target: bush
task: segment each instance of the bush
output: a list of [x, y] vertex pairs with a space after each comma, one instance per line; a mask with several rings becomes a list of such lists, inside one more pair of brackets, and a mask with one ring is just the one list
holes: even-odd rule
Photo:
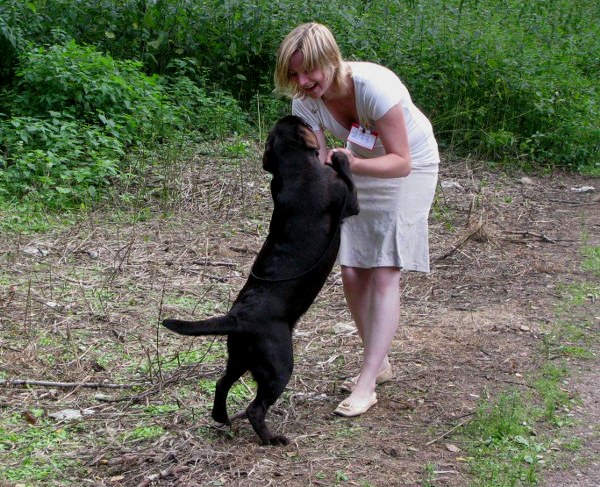
[[207, 70], [201, 70], [193, 59], [176, 59], [168, 66], [170, 73], [165, 79], [165, 86], [166, 94], [174, 105], [176, 114], [185, 124], [180, 128], [187, 128], [198, 132], [208, 137], [222, 137], [236, 133], [243, 133], [248, 131], [247, 115], [243, 112], [238, 103], [232, 96], [219, 89], [210, 89], [210, 95], [206, 86], [208, 82]]
[[152, 132], [159, 131], [165, 123], [173, 122], [170, 107], [158, 82], [158, 77], [143, 75], [141, 63], [129, 60], [119, 61], [101, 53], [92, 47], [81, 47], [71, 40], [62, 45], [35, 48], [22, 54], [18, 71], [13, 107], [25, 116], [46, 117], [51, 111], [64, 113], [87, 124], [103, 124], [120, 140], [131, 143], [135, 138], [145, 138]]
[[[563, 167], [600, 173], [600, 113], [597, 81], [600, 67], [600, 23], [588, 21], [597, 17], [597, 1], [537, 0], [530, 2], [491, 0], [484, 2], [413, 0], [407, 2], [354, 0], [300, 3], [289, 0], [245, 2], [238, 0], [188, 0], [143, 2], [136, 0], [46, 0], [42, 2], [0, 1], [0, 16], [9, 20], [0, 24], [0, 56], [11, 64], [26, 40], [40, 44], [57, 38], [54, 29], [60, 28], [80, 44], [90, 44], [117, 59], [132, 59], [143, 64], [146, 73], [169, 74], [179, 59], [192, 58], [202, 69], [202, 83], [189, 74], [190, 81], [206, 93], [216, 92], [218, 123], [230, 108], [237, 110], [238, 103], [224, 93], [232, 93], [245, 110], [253, 113], [256, 124], [264, 127], [264, 119], [258, 122], [257, 100], [271, 96], [273, 67], [278, 44], [291, 28], [302, 22], [317, 20], [331, 27], [347, 58], [380, 62], [395, 70], [410, 90], [415, 101], [431, 119], [443, 149], [514, 163], [523, 166]], [[280, 103], [269, 104], [267, 114], [278, 115]], [[181, 84], [174, 90], [196, 89]], [[8, 78], [15, 68], [2, 70]]]
[[128, 146], [143, 145], [159, 150], [158, 144], [186, 130], [200, 130], [203, 137], [221, 136], [232, 130], [245, 130], [245, 121], [235, 100], [221, 91], [211, 97], [179, 72], [167, 79], [144, 75], [140, 62], [116, 60], [89, 47], [81, 47], [72, 40], [62, 45], [32, 48], [22, 53], [14, 88], [2, 96], [9, 112], [0, 118], [0, 200], [19, 198], [40, 203], [47, 207], [58, 209], [72, 208], [87, 204], [101, 196], [114, 180], [123, 176], [121, 169]]
[[51, 112], [52, 118], [44, 119], [32, 117], [14, 117], [6, 121], [0, 121], [0, 137], [11, 150], [6, 150], [7, 156], [0, 158], [0, 167], [4, 168], [0, 175], [0, 200], [9, 200], [14, 197], [23, 198], [57, 209], [64, 209], [96, 199], [101, 189], [108, 185], [111, 177], [118, 175], [119, 159], [124, 153], [123, 146], [118, 139], [96, 126], [83, 125], [67, 114]]

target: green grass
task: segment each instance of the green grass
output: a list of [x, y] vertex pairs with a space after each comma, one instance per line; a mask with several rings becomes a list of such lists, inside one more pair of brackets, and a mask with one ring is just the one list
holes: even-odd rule
[[160, 437], [167, 432], [160, 426], [156, 425], [150, 425], [142, 424], [131, 430], [127, 431], [122, 434], [122, 442], [129, 442], [146, 441], [156, 439]]
[[19, 200], [9, 202], [0, 200], [0, 231], [21, 234], [28, 234], [41, 233], [72, 225], [86, 214], [84, 209], [80, 214], [72, 211], [52, 212], [42, 205]]
[[519, 485], [537, 485], [539, 471], [539, 464], [549, 445], [548, 440], [536, 436], [533, 426], [537, 416], [520, 391], [510, 390], [500, 394], [493, 403], [481, 403], [474, 418], [464, 429], [465, 448], [469, 456], [472, 473], [476, 479], [472, 484], [480, 487], [511, 487]]
[[585, 246], [582, 252], [584, 256], [584, 260], [582, 264], [582, 267], [584, 270], [592, 272], [596, 277], [600, 277], [600, 246], [595, 247], [593, 246]]
[[64, 458], [65, 443], [75, 442], [75, 426], [65, 425], [58, 426], [49, 420], [44, 418], [41, 409], [29, 412], [35, 418], [36, 424], [31, 425], [19, 414], [14, 414], [0, 422], [0, 481], [4, 481], [12, 485], [19, 484], [27, 486], [45, 485], [50, 479], [55, 480], [61, 477], [61, 472], [68, 468], [72, 469], [76, 467], [77, 461], [71, 458]]
[[[562, 450], [575, 451], [581, 448], [582, 442], [576, 438], [565, 441], [561, 438], [568, 436], [568, 430], [574, 423], [570, 413], [579, 400], [569, 392], [569, 359], [586, 360], [594, 358], [593, 345], [598, 341], [589, 314], [589, 305], [595, 303], [600, 295], [600, 288], [595, 279], [599, 265], [600, 254], [597, 247], [591, 247], [584, 244], [582, 268], [593, 275], [593, 280], [560, 285], [561, 301], [555, 308], [555, 320], [547, 327], [541, 341], [541, 365], [533, 374], [529, 389], [510, 389], [502, 391], [493, 399], [481, 402], [474, 417], [457, 435], [467, 456], [473, 478], [472, 487], [510, 487], [538, 485], [541, 471], [552, 458], [551, 447], [558, 445]], [[426, 467], [423, 486], [435, 485]]]
[[227, 354], [225, 341], [213, 339], [199, 341], [194, 343], [192, 348], [185, 350], [176, 352], [170, 355], [165, 355], [161, 354], [157, 357], [153, 356], [140, 365], [136, 370], [143, 373], [150, 373], [155, 370], [160, 369], [163, 373], [174, 370], [185, 365], [194, 365], [198, 363], [209, 363], [217, 361], [223, 361], [224, 366]]
[[428, 463], [424, 468], [423, 479], [421, 483], [421, 487], [435, 487], [435, 482], [436, 474], [435, 476], [436, 465], [432, 463]]

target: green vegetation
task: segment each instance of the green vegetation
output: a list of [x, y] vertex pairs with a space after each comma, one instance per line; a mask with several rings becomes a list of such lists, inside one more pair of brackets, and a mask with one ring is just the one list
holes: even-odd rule
[[[199, 172], [192, 154], [203, 153], [232, 179], [242, 178], [245, 163], [274, 121], [290, 107], [271, 93], [276, 48], [286, 32], [301, 22], [316, 20], [331, 26], [347, 59], [379, 62], [392, 68], [409, 88], [416, 102], [431, 119], [445, 156], [467, 155], [522, 170], [564, 169], [600, 176], [600, 114], [598, 90], [600, 43], [599, 5], [596, 0], [498, 1], [482, 2], [415, 0], [405, 2], [354, 0], [307, 3], [280, 1], [105, 0], [0, 0], [0, 229], [15, 232], [39, 232], [77, 222], [81, 213], [102, 203], [114, 208], [112, 218], [152, 219], [152, 200], [166, 201], [178, 197], [180, 172]], [[593, 359], [594, 323], [577, 309], [597, 303], [600, 293], [597, 281], [566, 284], [559, 289], [563, 298], [555, 319], [543, 332], [542, 367], [529, 383], [529, 394], [507, 390], [482, 404], [460, 437], [478, 486], [536, 485], [542, 463], [549, 459], [550, 438], [537, 430], [540, 424], [556, 433], [572, 424], [568, 414], [575, 400], [565, 390], [569, 359]], [[32, 327], [28, 320], [21, 335], [33, 343], [33, 359], [46, 367], [89, 358], [90, 366], [113, 367], [112, 378], [138, 380], [166, 375], [179, 366], [225, 359], [224, 343], [206, 341], [166, 356], [152, 343], [101, 341], [93, 349], [89, 331], [75, 328], [64, 335]], [[0, 483], [42, 485], [78, 468], [76, 455], [64, 455], [64, 451], [80, 451], [99, 438], [80, 431], [77, 424], [58, 424], [37, 411], [4, 414], [0, 428]], [[209, 407], [215, 380], [199, 378], [179, 386], [176, 400], [139, 406], [145, 420], [119, 435], [121, 442], [152, 442], [170, 431], [165, 419], [175, 414], [194, 424], [194, 406]], [[88, 290], [75, 286], [63, 290], [65, 304], [83, 299], [91, 312], [103, 317], [105, 304], [114, 299], [102, 286]], [[166, 294], [164, 304], [203, 314], [214, 313], [217, 300]], [[600, 248], [583, 245], [581, 270], [600, 276]], [[247, 404], [255, 385], [248, 380], [232, 388], [231, 406]], [[315, 475], [339, 486], [352, 481], [344, 469], [329, 475]], [[436, 464], [426, 464], [422, 485], [435, 485]], [[134, 307], [148, 297], [143, 289], [119, 305]], [[344, 422], [338, 437], [353, 440], [360, 431]], [[451, 211], [437, 201], [433, 217], [444, 220]], [[222, 237], [240, 232], [239, 227], [224, 221]], [[12, 270], [0, 279], [7, 288], [15, 283]], [[561, 442], [564, 449], [579, 449], [578, 439]], [[222, 205], [218, 197], [208, 194], [209, 204]], [[29, 293], [23, 281], [14, 291]], [[262, 233], [262, 219], [252, 223]], [[140, 312], [140, 322], [150, 321]]]
[[25, 485], [43, 485], [47, 479], [56, 479], [60, 472], [68, 467], [72, 468], [76, 465], [77, 461], [71, 458], [65, 458], [59, 445], [71, 441], [73, 434], [73, 427], [58, 427], [43, 416], [43, 411], [37, 410], [24, 413], [29, 418], [27, 423], [18, 413], [3, 421], [0, 427], [0, 451], [6, 464], [0, 467], [0, 481], [6, 481], [13, 485], [19, 484], [24, 481], [32, 482]]
[[[0, 119], [0, 136], [3, 143], [2, 163], [4, 170], [0, 177], [0, 198], [5, 201], [16, 199], [54, 209], [71, 209], [78, 206], [82, 207], [99, 198], [112, 181], [131, 177], [124, 162], [129, 154], [147, 147], [160, 152], [162, 139], [182, 133], [191, 126], [215, 136], [238, 124], [241, 130], [243, 119], [232, 98], [217, 94], [212, 98], [183, 74], [170, 78], [144, 75], [141, 62], [116, 60], [89, 47], [82, 47], [70, 40], [63, 44], [29, 49], [21, 54], [13, 88], [4, 94], [9, 115]], [[199, 117], [200, 105], [206, 108], [206, 117]], [[181, 69], [192, 66], [181, 61], [178, 65]]]
[[[570, 374], [566, 360], [573, 358], [583, 360], [596, 358], [592, 346], [598, 339], [591, 323], [587, 321], [581, 309], [598, 300], [600, 289], [597, 284], [584, 281], [563, 286], [561, 304], [556, 307], [556, 319], [544, 333], [542, 344], [542, 355], [543, 363], [530, 382], [530, 391], [508, 389], [500, 393], [493, 401], [482, 401], [473, 419], [463, 430], [461, 439], [464, 443], [475, 480], [473, 485], [480, 487], [508, 487], [538, 484], [542, 466], [551, 459], [550, 445], [557, 442], [566, 450], [576, 450], [582, 445], [580, 441], [558, 440], [564, 433], [560, 428], [572, 426], [573, 421], [569, 413], [578, 400], [571, 396], [564, 385]], [[598, 257], [597, 248], [584, 245], [583, 252], [584, 260], [582, 266], [594, 275]], [[549, 433], [541, 434], [537, 428], [550, 429]]]
[[[183, 145], [247, 132], [251, 125], [261, 140], [274, 120], [289, 109], [287, 103], [272, 96], [272, 75], [276, 48], [285, 34], [298, 23], [315, 19], [332, 27], [346, 58], [381, 62], [397, 72], [409, 87], [413, 97], [430, 117], [445, 153], [470, 154], [525, 169], [562, 167], [599, 175], [600, 113], [597, 88], [600, 26], [587, 20], [599, 17], [597, 1], [474, 2], [454, 1], [315, 2], [301, 6], [287, 0], [250, 2], [134, 1], [0, 0], [0, 180], [0, 211], [9, 215], [3, 226], [22, 231], [27, 215], [44, 213], [44, 209], [79, 211], [106, 197], [116, 183], [131, 189], [174, 140]], [[44, 219], [33, 217], [32, 229], [44, 229]], [[245, 149], [239, 140], [230, 146], [232, 151]]]
[[520, 485], [537, 485], [539, 464], [543, 458], [548, 446], [543, 438], [539, 438], [534, 431], [532, 421], [534, 413], [527, 405], [519, 391], [510, 391], [500, 395], [493, 404], [481, 404], [474, 420], [464, 429], [469, 442], [468, 451], [472, 458], [471, 462], [473, 473], [477, 479], [476, 485], [483, 487], [504, 487]]
[[583, 250], [584, 260], [582, 266], [583, 270], [590, 271], [600, 278], [600, 247], [585, 246]]

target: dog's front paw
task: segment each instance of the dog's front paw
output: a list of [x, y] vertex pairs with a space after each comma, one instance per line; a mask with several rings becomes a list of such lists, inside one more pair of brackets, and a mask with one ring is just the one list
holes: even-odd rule
[[212, 414], [212, 419], [217, 423], [223, 424], [224, 425], [228, 425], [230, 424], [230, 420], [226, 411], [213, 411]]
[[273, 436], [266, 442], [262, 442], [264, 443], [273, 446], [283, 446], [287, 445], [291, 442], [290, 441], [286, 436], [280, 435], [275, 435], [277, 436]]
[[349, 167], [349, 163], [348, 158], [345, 153], [338, 151], [334, 151], [331, 156], [331, 165], [334, 170], [339, 173], [343, 171], [347, 171]]

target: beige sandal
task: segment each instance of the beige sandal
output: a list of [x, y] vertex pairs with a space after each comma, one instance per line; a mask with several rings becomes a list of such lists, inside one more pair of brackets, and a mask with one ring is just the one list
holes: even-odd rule
[[[393, 374], [392, 367], [389, 361], [386, 356], [387, 365], [378, 375], [376, 378], [376, 385], [382, 384], [389, 381], [393, 378]], [[359, 375], [358, 375], [345, 381], [340, 387], [340, 391], [345, 392], [351, 393], [356, 385]]]
[[374, 391], [369, 400], [365, 405], [359, 406], [353, 404], [348, 400], [342, 401], [334, 411], [335, 414], [346, 417], [353, 417], [361, 415], [368, 411], [371, 407], [377, 403], [377, 397]]

